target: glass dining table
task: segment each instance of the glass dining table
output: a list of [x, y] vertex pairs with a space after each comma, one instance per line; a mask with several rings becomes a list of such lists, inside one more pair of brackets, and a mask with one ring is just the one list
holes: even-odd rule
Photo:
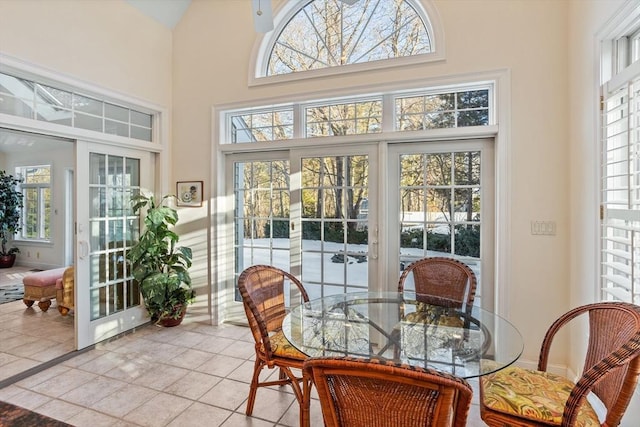
[[521, 335], [511, 323], [494, 313], [475, 306], [468, 310], [455, 309], [445, 301], [437, 304], [424, 303], [419, 296], [409, 293], [356, 292], [329, 296], [307, 302], [292, 309], [283, 321], [283, 333], [293, 346], [310, 357], [382, 357], [396, 362], [439, 370], [464, 378], [473, 378], [499, 370], [515, 362], [523, 352], [523, 340]]

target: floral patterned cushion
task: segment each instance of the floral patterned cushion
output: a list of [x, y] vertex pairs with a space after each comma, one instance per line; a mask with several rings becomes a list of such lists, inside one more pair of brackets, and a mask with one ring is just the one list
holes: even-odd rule
[[287, 340], [282, 331], [278, 331], [270, 336], [270, 342], [273, 354], [279, 357], [284, 357], [293, 359], [304, 360], [309, 357], [302, 353], [297, 349]]
[[[511, 366], [492, 374], [482, 377], [483, 397], [483, 404], [493, 410], [531, 420], [544, 422], [553, 425], [560, 425], [565, 404], [574, 385], [571, 381], [563, 377], [546, 372], [535, 371]], [[579, 411], [576, 427], [601, 426], [596, 414], [589, 403], [585, 401]]]
[[459, 316], [451, 315], [449, 314], [449, 310], [445, 308], [418, 302], [416, 306], [416, 311], [406, 314], [402, 321], [419, 324], [432, 324], [453, 327], [463, 327], [463, 321]]

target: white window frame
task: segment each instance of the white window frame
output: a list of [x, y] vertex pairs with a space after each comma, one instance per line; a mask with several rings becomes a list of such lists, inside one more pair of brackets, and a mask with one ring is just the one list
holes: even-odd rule
[[[600, 59], [601, 70], [600, 81], [601, 102], [600, 139], [600, 201], [601, 207], [599, 245], [600, 251], [599, 278], [595, 291], [597, 300], [617, 300], [631, 302], [640, 300], [640, 260], [636, 259], [636, 253], [640, 252], [640, 245], [635, 235], [640, 235], [640, 211], [635, 191], [638, 171], [633, 157], [640, 147], [640, 143], [635, 136], [640, 129], [640, 125], [637, 95], [638, 83], [634, 84], [640, 77], [640, 58], [631, 51], [640, 32], [640, 3], [628, 2], [601, 32], [598, 37], [601, 46]], [[607, 141], [615, 139], [618, 148], [613, 151]], [[627, 166], [626, 175], [617, 176], [624, 167], [625, 161]], [[616, 116], [608, 119], [607, 114]]]
[[[290, 149], [307, 144], [320, 145], [324, 143], [381, 142], [404, 142], [483, 138], [492, 137], [495, 142], [495, 223], [501, 226], [495, 228], [494, 291], [494, 306], [497, 313], [505, 318], [510, 316], [511, 244], [507, 231], [511, 225], [510, 109], [510, 70], [500, 69], [468, 75], [451, 75], [428, 79], [417, 79], [409, 81], [367, 85], [346, 89], [342, 87], [324, 91], [320, 94], [316, 91], [303, 92], [261, 99], [258, 104], [278, 106], [293, 103], [299, 105], [319, 99], [331, 99], [364, 96], [385, 92], [384, 101], [389, 106], [393, 105], [392, 94], [412, 93], [421, 88], [463, 87], [468, 88], [474, 83], [492, 84], [493, 92], [491, 99], [492, 117], [489, 126], [479, 126], [456, 128], [432, 129], [408, 132], [395, 132], [384, 124], [394, 124], [393, 108], [385, 108], [382, 133], [308, 139], [294, 132], [294, 139], [277, 142], [259, 142], [247, 144], [229, 144], [231, 136], [226, 120], [229, 112], [255, 107], [257, 101], [216, 105], [212, 107], [212, 161], [213, 167], [210, 177], [214, 191], [212, 212], [221, 212], [213, 217], [213, 234], [219, 237], [213, 248], [212, 259], [216, 286], [220, 297], [213, 308], [214, 316], [218, 316], [225, 305], [223, 296], [233, 272], [229, 270], [224, 234], [228, 226], [223, 213], [230, 209], [228, 197], [225, 192], [226, 178], [218, 175], [218, 171], [224, 169], [225, 158], [228, 154], [270, 151], [282, 149]], [[297, 108], [294, 112], [294, 121], [299, 121], [298, 128], [303, 125]]]
[[[23, 206], [21, 214], [22, 229], [19, 233], [18, 240], [29, 241], [50, 242], [51, 238], [45, 236], [45, 225], [48, 221], [51, 227], [51, 211], [48, 219], [46, 218], [45, 211], [44, 191], [48, 189], [50, 193], [50, 203], [53, 199], [52, 188], [52, 169], [51, 165], [30, 165], [26, 166], [16, 166], [16, 174], [24, 178], [27, 170], [35, 168], [48, 168], [49, 172], [49, 183], [32, 183], [22, 182], [19, 186], [23, 196]], [[26, 195], [27, 189], [37, 189], [36, 212], [36, 219], [37, 237], [30, 237], [26, 235], [27, 223], [27, 212], [30, 207]]]
[[[496, 125], [495, 90], [495, 81], [478, 81], [450, 85], [427, 87], [418, 87], [407, 90], [381, 90], [377, 92], [338, 97], [327, 97], [313, 100], [309, 99], [299, 102], [279, 103], [274, 106], [264, 105], [225, 109], [221, 111], [221, 120], [225, 124], [220, 144], [247, 145], [262, 144], [267, 143], [277, 145], [281, 147], [291, 143], [298, 144], [300, 140], [328, 138], [338, 141], [342, 138], [380, 139], [382, 134], [389, 133], [403, 135], [400, 139], [414, 139], [425, 132], [442, 131], [448, 129], [469, 129], [489, 127]], [[457, 126], [447, 127], [427, 128], [420, 130], [406, 130], [400, 129], [397, 117], [396, 101], [403, 98], [428, 96], [433, 95], [454, 95], [465, 92], [480, 91], [488, 91], [488, 119], [486, 124], [470, 126]], [[308, 125], [306, 113], [308, 108], [323, 107], [344, 104], [354, 104], [379, 100], [381, 104], [380, 131], [353, 133], [345, 135], [318, 135], [308, 136]], [[233, 122], [242, 115], [275, 113], [284, 110], [289, 110], [293, 112], [293, 138], [279, 140], [275, 139], [259, 141], [255, 138], [246, 137], [249, 141], [234, 142], [234, 133], [241, 132], [247, 134], [257, 129], [251, 126], [235, 131]], [[456, 108], [452, 112], [456, 113], [466, 110]]]

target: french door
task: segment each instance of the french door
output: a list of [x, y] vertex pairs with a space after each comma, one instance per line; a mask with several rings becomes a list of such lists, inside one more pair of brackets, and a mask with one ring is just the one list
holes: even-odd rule
[[[487, 309], [493, 309], [494, 211], [494, 192], [493, 139], [394, 144], [390, 146], [388, 158], [389, 194], [388, 201], [394, 220], [389, 222], [388, 237], [386, 246], [389, 250], [389, 259], [402, 270], [410, 263], [423, 257], [434, 256], [453, 257], [465, 263], [475, 272], [478, 282], [475, 303]], [[398, 280], [398, 269], [390, 265], [388, 272], [389, 281]]]
[[[233, 237], [226, 240], [233, 243], [233, 300], [239, 303], [240, 297], [236, 288], [238, 275], [247, 267], [258, 264], [270, 264], [291, 272], [300, 278], [311, 298], [337, 293], [369, 289], [377, 264], [377, 213], [369, 211], [369, 206], [376, 204], [377, 151], [375, 145], [362, 147], [338, 147], [259, 153], [229, 155], [226, 162], [227, 178], [227, 193], [233, 201], [228, 220]], [[230, 303], [225, 314], [225, 318], [243, 317]]]
[[427, 256], [450, 256], [467, 263], [476, 273], [479, 285], [475, 301], [490, 309], [493, 305], [493, 286], [480, 286], [493, 283], [494, 237], [494, 211], [493, 140], [475, 140], [319, 147], [268, 152], [227, 155], [226, 161], [227, 200], [234, 200], [228, 207], [226, 247], [232, 249], [227, 268], [232, 299], [227, 301], [224, 318], [243, 321], [244, 313], [237, 303], [241, 301], [236, 287], [238, 275], [247, 267], [257, 264], [271, 264], [288, 271], [300, 278], [311, 299], [338, 293], [373, 290], [395, 291], [403, 267], [414, 260]]
[[154, 171], [151, 153], [78, 141], [76, 155], [76, 192], [77, 196], [76, 251], [76, 300], [75, 307], [77, 348], [81, 349], [143, 324], [148, 320], [137, 284], [133, 281], [126, 258], [127, 251], [139, 237], [141, 220], [132, 211], [131, 196], [143, 191], [152, 191]]
[[309, 149], [292, 151], [291, 156], [292, 195], [291, 199], [293, 208], [291, 221], [292, 245], [291, 271], [300, 278], [310, 299], [349, 292], [366, 291], [377, 287], [378, 241], [377, 212], [369, 207], [378, 205], [377, 176], [377, 156], [376, 145], [353, 147], [333, 147], [329, 149]]

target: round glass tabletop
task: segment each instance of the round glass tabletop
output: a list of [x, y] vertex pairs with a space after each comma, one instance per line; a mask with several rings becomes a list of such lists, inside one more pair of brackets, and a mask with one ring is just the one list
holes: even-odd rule
[[437, 369], [466, 379], [496, 371], [509, 365], [519, 358], [523, 349], [522, 336], [512, 324], [494, 313], [474, 306], [469, 311], [448, 307], [445, 301], [440, 305], [427, 304], [411, 293], [386, 293], [367, 292], [334, 295], [310, 301], [292, 309], [284, 320], [283, 329], [285, 336], [298, 350], [311, 357], [331, 356], [380, 357], [411, 365]]

